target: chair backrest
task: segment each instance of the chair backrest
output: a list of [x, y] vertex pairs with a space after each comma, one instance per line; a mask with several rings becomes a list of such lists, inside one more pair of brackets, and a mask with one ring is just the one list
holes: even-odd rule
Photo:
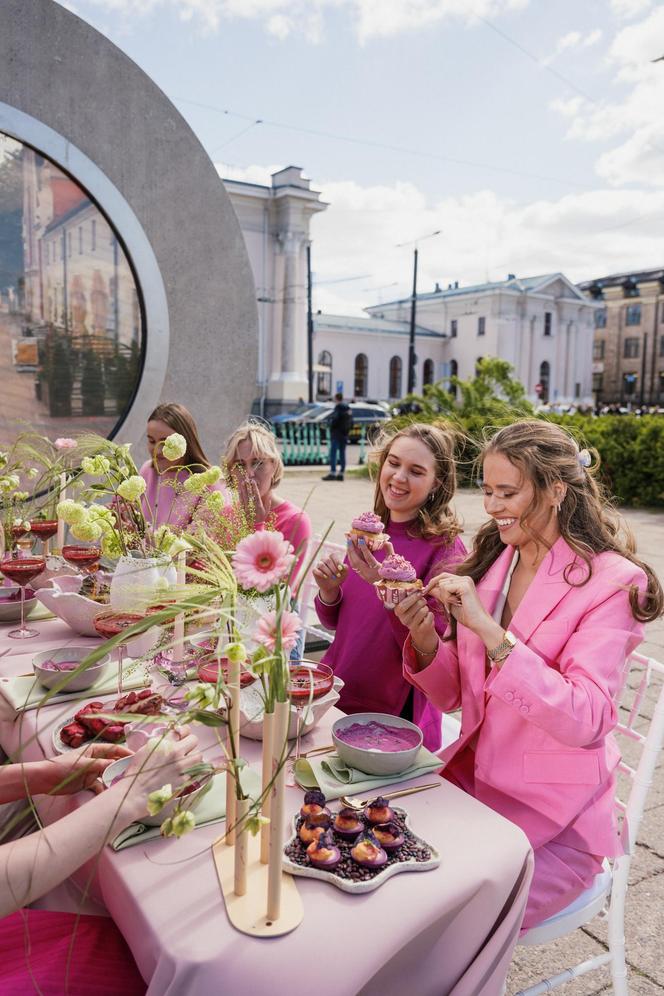
[[313, 536], [310, 541], [305, 564], [309, 567], [300, 586], [298, 595], [299, 611], [305, 630], [305, 640], [310, 635], [328, 643], [332, 641], [334, 634], [323, 627], [318, 619], [314, 603], [318, 588], [312, 573], [312, 569], [316, 562], [335, 552], [342, 561], [345, 556], [346, 551], [344, 546], [326, 540], [321, 542], [321, 536]]
[[645, 718], [640, 711], [646, 692], [651, 685], [656, 685], [652, 678], [664, 679], [664, 664], [634, 651], [626, 661], [622, 687], [618, 700], [622, 713], [626, 713], [626, 718], [619, 721], [615, 732], [637, 745], [638, 760], [633, 765], [622, 759], [618, 768], [619, 773], [628, 780], [628, 790], [625, 802], [616, 795], [616, 806], [623, 818], [621, 833], [623, 845], [627, 855], [632, 854], [645, 805], [647, 794], [652, 783], [658, 757], [664, 746], [664, 680], [661, 685], [652, 717], [643, 733], [636, 729], [637, 722], [643, 724]]

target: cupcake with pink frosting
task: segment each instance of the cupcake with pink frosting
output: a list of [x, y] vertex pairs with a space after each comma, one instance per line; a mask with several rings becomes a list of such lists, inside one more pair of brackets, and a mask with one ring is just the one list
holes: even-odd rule
[[378, 569], [379, 579], [374, 584], [378, 596], [387, 608], [391, 609], [408, 595], [423, 588], [422, 582], [417, 578], [415, 569], [412, 564], [403, 557], [397, 554], [386, 557]]
[[352, 520], [350, 532], [345, 535], [350, 538], [356, 541], [362, 538], [365, 542], [368, 549], [372, 551], [380, 549], [389, 539], [388, 534], [384, 532], [384, 526], [380, 517], [371, 511], [363, 513]]

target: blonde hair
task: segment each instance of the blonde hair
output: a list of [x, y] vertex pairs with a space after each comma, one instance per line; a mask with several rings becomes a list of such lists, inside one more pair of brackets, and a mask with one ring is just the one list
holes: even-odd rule
[[274, 466], [271, 487], [276, 488], [283, 478], [284, 466], [275, 438], [271, 431], [261, 423], [248, 420], [239, 426], [231, 435], [225, 444], [224, 459], [229, 468], [237, 458], [238, 447], [245, 441], [250, 443], [253, 454], [260, 458], [273, 460]]
[[[652, 569], [635, 555], [635, 540], [625, 522], [613, 507], [596, 478], [599, 461], [596, 451], [580, 453], [576, 440], [559, 425], [543, 420], [530, 419], [518, 421], [498, 430], [485, 444], [479, 458], [482, 462], [489, 454], [502, 454], [534, 488], [533, 502], [521, 518], [521, 528], [537, 542], [549, 546], [528, 524], [540, 507], [543, 496], [560, 482], [567, 487], [559, 508], [558, 525], [562, 536], [573, 551], [586, 565], [587, 573], [581, 584], [587, 583], [592, 574], [592, 561], [595, 555], [605, 551], [614, 551], [643, 570], [647, 577], [647, 588], [641, 600], [637, 586], [630, 588], [629, 598], [632, 614], [636, 620], [648, 622], [661, 615], [664, 604], [662, 588]], [[505, 548], [495, 521], [491, 520], [480, 528], [476, 535], [472, 553], [455, 571], [478, 581]]]
[[450, 505], [456, 490], [455, 450], [458, 433], [451, 424], [442, 419], [432, 423], [422, 423], [414, 422], [398, 430], [386, 430], [376, 441], [376, 451], [371, 455], [376, 474], [374, 498], [374, 512], [381, 517], [384, 524], [388, 523], [389, 511], [385, 503], [380, 486], [380, 477], [383, 466], [395, 441], [400, 438], [412, 438], [421, 442], [431, 451], [434, 461], [435, 487], [424, 504], [420, 507], [417, 518], [410, 526], [410, 534], [428, 539], [439, 537], [444, 541], [450, 542], [463, 530]]

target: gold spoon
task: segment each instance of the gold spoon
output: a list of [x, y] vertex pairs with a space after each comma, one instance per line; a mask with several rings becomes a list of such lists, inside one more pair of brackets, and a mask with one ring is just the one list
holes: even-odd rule
[[442, 780], [435, 783], [430, 783], [396, 791], [383, 793], [378, 796], [374, 795], [365, 799], [360, 799], [356, 797], [352, 797], [344, 796], [340, 797], [340, 801], [343, 806], [359, 810], [364, 808], [373, 799], [380, 797], [386, 799], [393, 799], [424, 791], [438, 787], [442, 784]]

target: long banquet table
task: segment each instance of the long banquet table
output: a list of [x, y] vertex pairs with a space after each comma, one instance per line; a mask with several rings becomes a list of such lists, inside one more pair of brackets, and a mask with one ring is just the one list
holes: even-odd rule
[[[312, 989], [322, 996], [389, 995], [408, 991], [423, 996], [499, 996], [525, 908], [532, 867], [532, 852], [521, 830], [444, 780], [439, 788], [404, 799], [414, 830], [440, 851], [442, 861], [434, 871], [396, 875], [371, 894], [349, 895], [324, 882], [297, 878], [304, 905], [304, 922], [291, 934], [275, 939], [255, 939], [236, 932], [228, 922], [209, 846], [220, 835], [220, 824], [200, 828], [180, 840], [164, 839], [143, 842], [117, 853], [106, 847], [92, 867], [79, 871], [78, 879], [93, 878], [94, 888], [129, 943], [151, 996], [203, 996], [222, 991], [237, 994], [283, 994]], [[77, 703], [60, 703], [9, 718], [0, 698], [0, 744], [12, 760], [36, 760], [53, 754], [52, 727], [78, 709]], [[17, 644], [0, 632], [0, 676], [29, 673], [34, 652], [84, 642], [59, 621], [39, 622], [40, 638]], [[87, 792], [71, 797], [37, 800], [42, 817], [47, 823], [91, 798]], [[307, 747], [330, 742], [330, 725], [340, 713], [333, 708], [304, 742]], [[260, 744], [242, 739], [243, 755], [249, 763], [259, 765]], [[197, 730], [207, 757], [217, 750], [210, 730]], [[301, 790], [288, 789], [287, 808], [292, 815], [301, 805]], [[433, 780], [430, 774], [414, 781], [413, 785]]]

